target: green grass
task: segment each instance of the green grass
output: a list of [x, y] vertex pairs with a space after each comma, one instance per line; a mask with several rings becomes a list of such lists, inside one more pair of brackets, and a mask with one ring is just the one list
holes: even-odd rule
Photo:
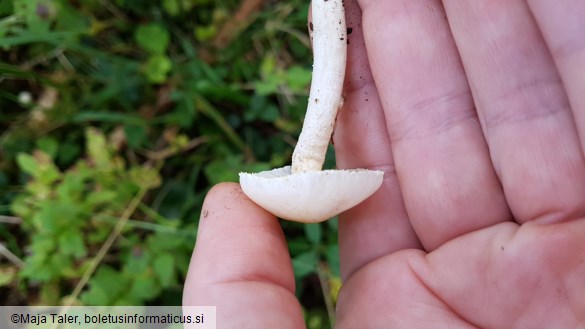
[[[0, 223], [0, 240], [5, 248], [0, 253], [12, 253], [13, 262], [0, 257], [0, 291], [6, 304], [68, 303], [73, 298], [88, 305], [124, 303], [155, 305], [179, 304], [188, 262], [196, 236], [185, 231], [196, 232], [202, 201], [210, 186], [222, 181], [237, 181], [237, 173], [281, 166], [289, 162], [306, 106], [311, 69], [311, 54], [305, 29], [309, 2], [299, 1], [121, 0], [0, 0]], [[296, 273], [297, 294], [306, 309], [308, 328], [329, 328], [331, 310], [339, 283], [336, 221], [317, 225], [283, 224]], [[115, 293], [130, 285], [130, 294]], [[332, 151], [326, 165], [333, 166]]]

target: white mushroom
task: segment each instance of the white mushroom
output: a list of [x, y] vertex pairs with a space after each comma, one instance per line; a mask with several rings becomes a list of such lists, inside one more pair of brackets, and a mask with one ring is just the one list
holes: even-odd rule
[[292, 158], [292, 166], [276, 169], [255, 174], [240, 173], [240, 182], [242, 189], [247, 196], [260, 206], [281, 218], [301, 222], [320, 222], [332, 217], [360, 203], [376, 191], [382, 183], [383, 172], [362, 169], [342, 170], [322, 170], [328, 145], [332, 134], [337, 113], [342, 104], [342, 92], [347, 52], [346, 27], [343, 0], [312, 0], [312, 20], [313, 50], [314, 54], [313, 75], [307, 111], [302, 130]]

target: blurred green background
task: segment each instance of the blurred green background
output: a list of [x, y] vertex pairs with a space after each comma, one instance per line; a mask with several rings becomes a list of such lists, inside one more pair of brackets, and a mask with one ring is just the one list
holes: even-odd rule
[[[304, 117], [311, 75], [311, 53], [306, 28], [309, 0], [272, 1], [250, 0], [0, 0], [0, 301], [1, 305], [180, 305], [183, 284], [194, 243], [203, 198], [210, 187], [219, 182], [236, 181], [239, 171], [257, 171], [288, 164]], [[335, 219], [322, 224], [303, 225], [283, 221], [297, 281], [297, 294], [304, 306], [308, 328], [328, 328], [333, 320], [333, 309], [339, 285], [337, 223]], [[334, 166], [332, 150], [325, 167]]]

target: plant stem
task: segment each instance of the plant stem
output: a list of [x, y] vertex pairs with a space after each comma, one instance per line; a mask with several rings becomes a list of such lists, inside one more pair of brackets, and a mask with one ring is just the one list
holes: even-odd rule
[[16, 224], [20, 224], [22, 223], [22, 219], [18, 217], [12, 216], [6, 216], [0, 215], [0, 223]]
[[24, 267], [25, 263], [17, 256], [13, 253], [7, 248], [6, 248], [4, 244], [0, 243], [0, 256], [4, 257], [14, 264], [20, 268]]
[[312, 33], [314, 58], [312, 82], [306, 115], [301, 133], [293, 154], [292, 163], [292, 173], [308, 172], [321, 170], [324, 162], [327, 149], [333, 130], [337, 112], [342, 103], [341, 93], [343, 86], [347, 53], [345, 14], [342, 0], [312, 0], [312, 21], [311, 25]]
[[322, 262], [318, 265], [316, 272], [318, 276], [322, 290], [323, 296], [325, 303], [330, 324], [330, 327], [333, 328], [335, 323], [335, 306], [331, 296], [331, 290], [329, 281], [329, 277], [333, 276], [331, 275], [326, 263]]

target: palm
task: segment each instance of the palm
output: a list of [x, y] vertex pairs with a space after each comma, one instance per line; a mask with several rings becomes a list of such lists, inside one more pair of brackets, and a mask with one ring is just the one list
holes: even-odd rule
[[[350, 51], [353, 66], [349, 67], [346, 87], [353, 110], [342, 112], [336, 133], [338, 164], [343, 167], [380, 167], [388, 170], [385, 195], [378, 195], [342, 216], [340, 240], [346, 282], [338, 303], [339, 327], [350, 328], [480, 327], [485, 328], [572, 328], [585, 324], [585, 224], [585, 168], [583, 157], [585, 95], [575, 89], [585, 88], [584, 80], [576, 80], [571, 72], [577, 62], [569, 51], [578, 42], [571, 18], [582, 21], [585, 9], [582, 2], [547, 8], [550, 2], [479, 2], [442, 1], [445, 7], [436, 2], [379, 1], [362, 0], [363, 16], [350, 3], [350, 24], [363, 27], [364, 43], [358, 31]], [[379, 117], [361, 137], [363, 145], [379, 145], [393, 152], [376, 152], [352, 142], [366, 115], [354, 110], [367, 107]], [[379, 103], [365, 102], [364, 96], [379, 92]], [[370, 76], [366, 67], [375, 68]]]
[[[390, 1], [344, 1], [350, 28], [345, 103], [338, 117], [334, 137], [338, 167], [345, 168], [365, 168], [385, 170], [385, 180], [380, 190], [363, 203], [339, 216], [339, 235], [342, 278], [345, 282], [338, 299], [336, 328], [583, 328], [585, 324], [585, 120], [585, 53], [582, 32], [585, 28], [585, 2], [579, 0], [487, 1]], [[294, 295], [294, 278], [286, 243], [276, 219], [246, 199], [237, 185], [221, 185], [208, 193], [198, 239], [185, 289], [185, 304], [218, 305], [218, 316], [226, 327], [249, 328], [303, 328], [302, 310]]]
[[584, 223], [573, 222], [545, 228], [528, 224], [519, 227], [513, 223], [501, 224], [452, 240], [428, 255], [418, 251], [404, 251], [380, 258], [361, 269], [348, 279], [339, 298], [338, 307], [338, 328], [576, 328], [583, 324], [585, 281], [585, 269], [582, 255], [575, 251], [585, 249]]

